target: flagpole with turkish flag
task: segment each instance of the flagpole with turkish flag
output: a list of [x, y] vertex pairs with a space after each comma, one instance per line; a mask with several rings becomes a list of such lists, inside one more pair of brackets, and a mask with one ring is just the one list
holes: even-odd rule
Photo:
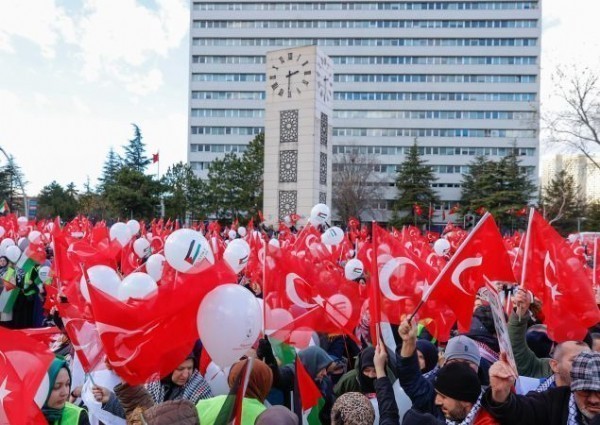
[[[158, 149], [156, 154], [152, 154], [152, 162], [157, 164], [157, 180], [160, 181], [160, 158], [159, 151]], [[164, 200], [162, 196], [162, 194], [160, 199], [161, 203], [160, 202], [161, 209], [161, 218], [165, 218], [165, 209]]]
[[380, 294], [377, 256], [379, 239], [378, 236], [377, 222], [372, 221], [372, 229], [371, 233], [372, 243], [372, 251], [374, 258], [371, 259], [371, 273], [370, 286], [369, 309], [371, 321], [371, 338], [374, 346], [378, 345], [378, 339], [379, 333], [378, 331], [381, 320], [381, 313], [379, 295]]

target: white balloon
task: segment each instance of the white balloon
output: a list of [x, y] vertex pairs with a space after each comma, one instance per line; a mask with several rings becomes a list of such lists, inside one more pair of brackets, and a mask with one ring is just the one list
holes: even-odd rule
[[169, 235], [165, 242], [164, 255], [167, 261], [175, 270], [186, 273], [199, 273], [214, 264], [214, 255], [206, 239], [199, 232], [189, 229], [179, 229]]
[[320, 203], [314, 206], [311, 211], [310, 220], [311, 224], [322, 224], [326, 222], [329, 218], [330, 214], [330, 210], [328, 206], [324, 204]]
[[247, 235], [247, 231], [245, 227], [241, 226], [239, 228], [238, 226], [237, 232], [241, 237], [245, 237]]
[[145, 264], [146, 266], [146, 271], [155, 281], [159, 281], [162, 277], [163, 272], [164, 268], [164, 264], [166, 260], [162, 254], [152, 254], [147, 260]]
[[133, 245], [133, 249], [136, 255], [140, 258], [144, 258], [150, 255], [151, 251], [150, 242], [146, 239], [142, 237], [141, 237], [136, 240], [135, 241]]
[[[106, 293], [115, 298], [118, 298], [118, 291], [121, 284], [121, 280], [117, 272], [109, 266], [102, 265], [91, 266], [87, 271], [87, 275], [91, 284], [98, 289]], [[80, 283], [80, 287], [82, 294], [87, 301], [90, 302], [89, 292], [87, 286], [87, 284], [83, 275]]]
[[38, 275], [41, 281], [44, 282], [50, 277], [51, 268], [48, 266], [41, 266], [38, 271]]
[[46, 224], [45, 228], [50, 232], [54, 229], [54, 222], [50, 222]]
[[213, 362], [211, 361], [206, 370], [204, 377], [209, 385], [214, 396], [220, 395], [224, 395], [229, 394], [230, 390], [227, 379], [229, 374], [229, 368], [226, 368], [223, 370]]
[[25, 251], [25, 250], [29, 245], [29, 241], [27, 238], [23, 237], [22, 237], [18, 239], [17, 246], [22, 250], [20, 251]]
[[343, 241], [344, 237], [344, 232], [341, 228], [337, 227], [331, 227], [326, 230], [321, 236], [321, 241], [326, 245], [337, 245]]
[[271, 240], [270, 238], [269, 245], [270, 245], [274, 247], [278, 248], [280, 247], [280, 243], [278, 239], [272, 238]]
[[[289, 311], [285, 309], [277, 308], [271, 309], [267, 308], [266, 316], [265, 331], [265, 335], [270, 335], [274, 333], [278, 330], [283, 328], [289, 324], [294, 320], [293, 315]], [[292, 330], [288, 330], [286, 331], [280, 331], [278, 335], [280, 339], [284, 339], [288, 337]]]
[[111, 240], [116, 240], [122, 245], [120, 246], [124, 246], [132, 239], [132, 234], [130, 228], [124, 223], [119, 222], [112, 225], [110, 229], [109, 234]]
[[250, 252], [250, 248], [247, 242], [242, 239], [235, 239], [228, 244], [224, 252], [223, 257], [226, 262], [236, 274], [240, 272], [247, 266]]
[[450, 242], [446, 239], [441, 238], [435, 241], [433, 248], [435, 252], [438, 256], [442, 256], [446, 254], [450, 248], [451, 247]]
[[206, 295], [199, 308], [197, 318], [198, 330], [203, 344], [213, 361], [218, 365], [222, 367], [230, 366], [243, 356], [251, 348], [258, 338], [260, 331], [261, 313], [259, 305], [250, 291], [237, 284], [227, 284], [219, 286]]
[[32, 230], [28, 235], [28, 239], [31, 243], [35, 243], [38, 242], [41, 237], [42, 233], [36, 230]]
[[358, 259], [350, 259], [346, 264], [344, 268], [344, 272], [346, 279], [350, 280], [354, 280], [359, 278], [363, 275], [364, 271], [364, 266], [362, 262]]
[[236, 238], [237, 237], [237, 233], [236, 231], [232, 229], [233, 230], [229, 230], [228, 235], [229, 239], [232, 240]]
[[5, 255], [8, 259], [10, 262], [15, 263], [19, 260], [20, 257], [22, 252], [18, 246], [14, 245], [11, 245], [6, 248]]
[[17, 220], [17, 222], [19, 226], [24, 226], [28, 224], [28, 220], [27, 217], [23, 216], [20, 216]]
[[133, 272], [125, 277], [119, 287], [118, 294], [118, 298], [123, 301], [126, 301], [131, 298], [136, 299], [143, 299], [151, 296], [159, 289], [155, 281], [149, 274], [140, 272]]
[[133, 220], [129, 220], [126, 224], [130, 231], [132, 235], [137, 235], [137, 234], [140, 230], [140, 226], [139, 221], [131, 219]]

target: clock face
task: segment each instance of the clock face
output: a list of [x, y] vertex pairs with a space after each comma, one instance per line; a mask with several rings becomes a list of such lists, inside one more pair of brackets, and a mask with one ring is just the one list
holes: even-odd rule
[[301, 96], [309, 88], [311, 79], [310, 60], [295, 52], [284, 52], [277, 58], [276, 63], [272, 63], [267, 72], [269, 86], [273, 96], [284, 98], [292, 98]]
[[331, 101], [333, 96], [333, 70], [332, 66], [331, 61], [324, 56], [319, 56], [317, 64], [317, 88], [319, 97], [325, 102]]

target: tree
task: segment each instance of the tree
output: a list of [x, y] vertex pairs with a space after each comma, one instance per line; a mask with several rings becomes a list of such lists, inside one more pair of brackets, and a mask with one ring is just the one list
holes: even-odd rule
[[116, 175], [121, 167], [121, 158], [117, 155], [112, 147], [111, 147], [107, 155], [103, 168], [102, 175], [99, 179], [99, 192], [102, 193], [105, 191], [106, 187], [114, 183]]
[[112, 210], [121, 218], [137, 217], [146, 219], [156, 217], [158, 212], [158, 207], [160, 203], [160, 195], [163, 190], [161, 183], [137, 170], [127, 167], [123, 167], [116, 173], [114, 183], [106, 187], [105, 196], [109, 203]]
[[209, 209], [217, 219], [232, 219], [238, 217], [241, 212], [245, 212], [244, 207], [239, 203], [244, 189], [244, 177], [242, 163], [241, 159], [234, 153], [227, 153], [224, 157], [213, 161], [209, 166], [206, 197]]
[[145, 145], [142, 140], [143, 138], [140, 129], [136, 124], [132, 124], [134, 128], [134, 135], [133, 139], [130, 139], [128, 144], [124, 146], [125, 151], [124, 166], [131, 168], [136, 171], [143, 173], [148, 165], [151, 163], [151, 159], [145, 156]]
[[476, 157], [469, 167], [469, 171], [463, 175], [461, 194], [462, 213], [474, 213], [482, 215], [484, 211], [489, 211], [494, 215], [497, 221], [505, 220], [514, 224], [516, 212], [528, 205], [536, 191], [536, 187], [523, 167], [521, 167], [516, 148], [512, 148], [508, 155], [497, 162], [489, 160], [482, 156]]
[[63, 219], [68, 221], [72, 219], [78, 214], [79, 206], [77, 199], [72, 195], [72, 191], [75, 190], [74, 185], [71, 183], [66, 191], [60, 184], [53, 180], [51, 183], [43, 188], [38, 196], [37, 215], [40, 218], [52, 218], [59, 216]]
[[562, 103], [562, 111], [551, 114], [546, 118], [551, 135], [553, 141], [565, 144], [585, 155], [595, 166], [600, 169], [600, 163], [594, 156], [594, 152], [600, 145], [600, 77], [592, 70], [588, 68], [582, 70], [575, 67], [568, 69], [558, 67], [553, 78], [553, 82], [556, 89], [556, 94]]
[[256, 216], [261, 208], [262, 210], [264, 187], [264, 133], [260, 133], [249, 143], [246, 150], [243, 154], [241, 159], [244, 178], [243, 181], [243, 188], [240, 203], [241, 209], [251, 216]]
[[549, 183], [542, 191], [540, 207], [549, 223], [553, 225], [563, 235], [576, 231], [578, 217], [583, 217], [584, 209], [584, 202], [579, 189], [575, 185], [573, 177], [565, 170], [561, 170]]
[[23, 196], [23, 191], [27, 183], [24, 178], [24, 175], [12, 156], [9, 156], [9, 160], [7, 164], [0, 168], [0, 203], [5, 199], [8, 203], [11, 211], [24, 211]]
[[359, 153], [358, 147], [346, 153], [336, 154], [334, 158], [335, 163], [332, 174], [332, 206], [341, 222], [346, 223], [352, 217], [360, 218], [366, 213], [370, 212], [374, 203], [383, 197], [382, 181], [375, 172], [375, 167], [380, 164], [374, 156]]
[[181, 219], [185, 219], [188, 213], [194, 218], [202, 217], [206, 215], [206, 203], [202, 195], [203, 182], [197, 178], [189, 165], [180, 162], [170, 167], [162, 178], [162, 183], [167, 193], [163, 196], [165, 207], [165, 213], [167, 217], [176, 217]]
[[428, 220], [415, 213], [415, 204], [424, 211], [428, 211], [429, 205], [434, 205], [440, 202], [437, 193], [432, 189], [432, 184], [437, 180], [432, 169], [420, 155], [416, 138], [413, 145], [410, 149], [403, 163], [400, 164], [396, 180], [396, 186], [398, 190], [398, 195], [395, 206], [396, 208], [394, 214], [396, 217], [398, 212], [402, 214], [394, 225], [404, 224], [425, 223]]
[[79, 196], [79, 213], [95, 219], [103, 219], [107, 218], [107, 211], [111, 210], [106, 198], [93, 191], [88, 177], [86, 182], [84, 185], [84, 190]]

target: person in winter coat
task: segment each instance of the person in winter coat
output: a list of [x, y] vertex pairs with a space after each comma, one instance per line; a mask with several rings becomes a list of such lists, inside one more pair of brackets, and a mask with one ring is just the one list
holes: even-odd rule
[[517, 395], [512, 392], [512, 387], [515, 381], [515, 374], [508, 363], [504, 354], [490, 369], [490, 386], [484, 395], [482, 401], [483, 406], [503, 425], [585, 425], [598, 422], [600, 415], [600, 353], [590, 352], [582, 352], [573, 361], [571, 372], [571, 386], [556, 387], [540, 393], [536, 392], [531, 392], [526, 395]]
[[[435, 403], [436, 395], [434, 387], [435, 378], [441, 369], [436, 369], [434, 373], [429, 373], [426, 378], [421, 374], [416, 353], [416, 336], [417, 328], [413, 323], [409, 323], [405, 320], [400, 326], [398, 332], [403, 341], [400, 353], [397, 362], [396, 374], [401, 386], [411, 400], [413, 408], [423, 413], [431, 413], [439, 419], [444, 419], [443, 411]], [[464, 335], [460, 335], [449, 340], [445, 353], [445, 365], [455, 363], [464, 363], [477, 374], [480, 360], [480, 353], [477, 344], [472, 340]]]
[[[195, 357], [191, 353], [173, 372], [164, 378], [159, 380], [150, 381], [143, 387], [138, 385], [137, 391], [142, 392], [147, 392], [152, 401], [151, 405], [161, 403], [166, 401], [183, 399], [188, 400], [194, 404], [200, 400], [210, 398], [213, 396], [209, 385], [199, 373], [195, 366]], [[95, 386], [93, 390], [96, 400], [102, 402], [102, 409], [107, 411], [118, 417], [126, 418], [126, 411], [116, 392], [114, 393], [103, 387]], [[141, 393], [136, 395], [135, 390], [128, 390], [125, 394], [129, 394], [132, 397], [142, 397]]]
[[71, 375], [66, 361], [55, 357], [48, 370], [49, 386], [49, 392], [42, 408], [42, 413], [50, 425], [89, 425], [87, 411], [68, 402], [71, 384]]
[[[271, 369], [263, 362], [255, 358], [252, 363], [249, 379], [242, 403], [242, 425], [254, 425], [257, 418], [262, 412], [266, 410], [264, 403], [273, 383], [273, 377]], [[200, 424], [214, 424], [224, 403], [229, 395], [221, 395], [205, 400], [201, 400], [196, 404], [196, 408], [200, 422]], [[236, 363], [231, 367], [228, 378], [228, 383], [231, 389], [241, 376], [241, 373], [245, 371], [245, 367], [249, 360], [245, 359]]]
[[[344, 374], [334, 388], [334, 394], [338, 397], [348, 392], [359, 392], [368, 396], [375, 393], [375, 387], [376, 373], [374, 361], [375, 347], [370, 346], [364, 349], [360, 352], [354, 369]], [[387, 369], [386, 374], [392, 383], [396, 380], [391, 369]]]
[[394, 393], [392, 384], [386, 374], [387, 361], [388, 359], [387, 352], [384, 346], [380, 344], [376, 347], [374, 357], [374, 362], [376, 373], [375, 387], [379, 413], [379, 425], [395, 425], [399, 424], [400, 416]]
[[[319, 388], [324, 399], [325, 403], [320, 412], [319, 418], [322, 424], [326, 425], [330, 423], [330, 418], [331, 408], [335, 399], [332, 382], [328, 375], [328, 369], [334, 361], [322, 348], [316, 346], [312, 346], [298, 352], [298, 357], [308, 373]], [[269, 342], [267, 339], [260, 339], [259, 346], [257, 352], [257, 356], [264, 359], [273, 372], [273, 387], [281, 391], [284, 396], [284, 400], [283, 405], [288, 408], [292, 408], [292, 402], [290, 394], [294, 394], [293, 406], [300, 406], [300, 402], [299, 395], [294, 393], [295, 373], [295, 365], [291, 364], [280, 367], [278, 365]]]

